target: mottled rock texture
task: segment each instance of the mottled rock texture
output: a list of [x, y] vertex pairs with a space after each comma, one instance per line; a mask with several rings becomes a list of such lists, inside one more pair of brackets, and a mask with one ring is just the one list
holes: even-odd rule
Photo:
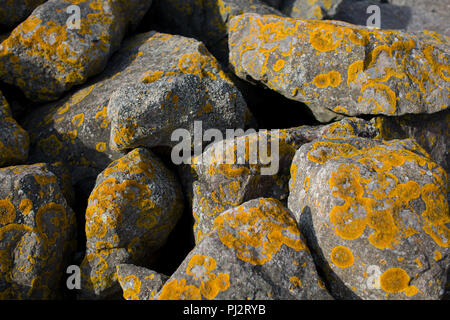
[[[40, 5], [27, 19], [12, 31], [8, 38], [0, 44], [0, 80], [18, 86], [28, 98], [37, 101], [48, 101], [55, 100], [72, 87], [83, 83], [90, 77], [101, 72], [105, 67], [109, 58], [119, 47], [124, 36], [129, 28], [138, 23], [149, 7], [152, 1], [148, 0], [143, 1], [137, 0], [128, 1], [120, 0], [49, 0]], [[70, 5], [77, 5], [80, 11], [80, 17], [79, 26], [72, 27], [70, 17], [66, 10]]]
[[215, 219], [213, 229], [191, 252], [177, 270], [165, 284], [157, 298], [161, 300], [181, 299], [186, 300], [214, 299], [225, 300], [236, 299], [240, 300], [301, 299], [330, 299], [329, 295], [322, 287], [310, 254], [304, 243], [290, 212], [277, 200], [268, 198], [260, 198], [245, 203], [242, 205], [226, 211]]
[[123, 297], [127, 300], [152, 300], [161, 289], [169, 277], [148, 269], [130, 264], [121, 264], [117, 266], [117, 277], [123, 291]]
[[413, 140], [394, 140], [386, 142], [355, 137], [344, 139], [320, 139], [302, 146], [295, 155], [291, 169], [290, 191], [288, 205], [296, 218], [319, 267], [326, 275], [328, 287], [334, 297], [348, 299], [358, 298], [367, 299], [440, 299], [444, 293], [446, 272], [449, 265], [450, 232], [449, 228], [450, 216], [446, 192], [448, 187], [446, 172], [429, 158], [428, 154]]
[[36, 164], [34, 165], [8, 167], [0, 169], [0, 299], [53, 299], [61, 297], [60, 282], [74, 248], [76, 236], [75, 231], [76, 223], [74, 214], [66, 201], [60, 179], [53, 172], [56, 168], [46, 164]]
[[163, 246], [169, 234], [180, 217], [183, 209], [183, 200], [180, 187], [175, 177], [150, 151], [140, 148], [132, 151], [123, 157], [113, 162], [99, 176], [95, 187], [89, 199], [88, 207], [86, 211], [86, 226], [87, 248], [86, 255], [82, 263], [82, 297], [91, 298], [105, 298], [113, 295], [120, 290], [117, 280], [116, 266], [123, 263], [142, 264], [153, 263], [156, 251]]
[[421, 40], [412, 35], [395, 31], [376, 30], [333, 21], [313, 21], [252, 14], [245, 14], [234, 18], [229, 24], [230, 61], [237, 75], [244, 79], [249, 78], [259, 81], [288, 98], [306, 103], [319, 121], [327, 121], [344, 116], [371, 115], [396, 115], [426, 113], [434, 113], [446, 109], [449, 104], [448, 60], [449, 50], [448, 44]]

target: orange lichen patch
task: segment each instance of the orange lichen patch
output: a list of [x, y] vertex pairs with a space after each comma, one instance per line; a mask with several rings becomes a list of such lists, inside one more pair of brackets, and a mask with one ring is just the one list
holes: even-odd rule
[[33, 208], [33, 204], [31, 199], [24, 199], [20, 201], [19, 210], [23, 213], [21, 214], [27, 215], [30, 213]]
[[440, 261], [442, 258], [442, 254], [441, 252], [436, 250], [435, 252], [434, 250], [434, 260], [436, 261]]
[[186, 269], [186, 274], [192, 276], [194, 280], [200, 281], [198, 286], [191, 285], [186, 287], [186, 279], [182, 279], [179, 283], [176, 279], [166, 288], [166, 286], [161, 290], [166, 295], [161, 294], [159, 299], [182, 299], [185, 291], [188, 291], [188, 295], [194, 295], [189, 298], [183, 297], [186, 299], [194, 299], [197, 294], [200, 300], [202, 296], [208, 299], [214, 299], [221, 291], [225, 291], [230, 287], [229, 276], [230, 275], [221, 273], [220, 274], [216, 274], [212, 271], [216, 269], [216, 260], [211, 257], [204, 255], [193, 255], [191, 258]]
[[241, 206], [220, 215], [214, 221], [213, 230], [215, 230], [223, 244], [229, 248], [235, 250], [237, 257], [246, 262], [256, 265], [262, 265], [271, 260], [274, 255], [279, 251], [283, 244], [297, 251], [307, 249], [300, 238], [300, 234], [296, 225], [289, 213], [285, 210], [261, 199], [259, 208], [253, 208], [245, 209]]
[[72, 124], [77, 127], [79, 127], [83, 124], [84, 120], [85, 117], [83, 113], [76, 115], [72, 118]]
[[285, 61], [281, 59], [279, 59], [275, 64], [273, 68], [274, 70], [274, 71], [278, 72], [279, 71], [284, 67], [285, 63]]
[[13, 223], [16, 217], [16, 210], [14, 206], [9, 199], [5, 199], [4, 200], [0, 200], [0, 224], [5, 225], [12, 223]]
[[344, 34], [344, 30], [340, 27], [333, 24], [323, 23], [320, 27], [311, 32], [309, 40], [311, 44], [317, 51], [322, 52], [334, 51], [340, 46]]
[[354, 154], [358, 152], [357, 148], [349, 144], [345, 143], [337, 143], [331, 142], [319, 141], [314, 143], [312, 149], [308, 152], [307, 156], [309, 160], [318, 163], [323, 164], [330, 160], [334, 158], [340, 157], [347, 154]]
[[331, 71], [327, 74], [320, 74], [315, 77], [313, 81], [314, 85], [319, 88], [325, 88], [330, 86], [335, 87], [339, 86], [342, 81], [341, 76], [339, 72], [332, 70], [334, 71]]
[[[389, 114], [393, 115], [396, 114], [397, 98], [395, 92], [391, 88], [384, 84], [378, 83], [365, 83], [361, 88], [362, 93], [367, 90], [371, 93], [367, 96], [370, 98], [366, 98], [363, 96], [361, 96], [360, 102], [372, 103], [376, 106], [372, 110], [372, 114]], [[379, 96], [382, 98], [371, 98], [375, 96]]]
[[105, 105], [102, 110], [98, 111], [95, 115], [94, 120], [95, 118], [95, 121], [101, 120], [102, 121], [100, 125], [101, 128], [106, 128], [110, 123], [110, 121], [107, 116], [107, 108]]
[[425, 224], [423, 228], [426, 233], [441, 247], [450, 247], [450, 229], [446, 226], [450, 221], [449, 206], [445, 195], [437, 185], [431, 184], [427, 184], [422, 187], [422, 198], [426, 205], [426, 209], [422, 214], [423, 219], [424, 217]]
[[164, 71], [149, 71], [145, 72], [141, 79], [142, 82], [145, 83], [151, 83], [156, 81], [160, 79], [164, 75]]
[[122, 285], [123, 289], [124, 287], [123, 293], [123, 297], [127, 300], [140, 300], [138, 296], [141, 290], [141, 282], [137, 276], [133, 275], [127, 275], [127, 276], [123, 278], [118, 275], [118, 280]]
[[[202, 45], [199, 49], [199, 51], [188, 54], [183, 55], [180, 59], [178, 63], [178, 67], [181, 72], [189, 74], [197, 75], [202, 78], [205, 77], [210, 78], [214, 80], [217, 79], [217, 76], [225, 80], [230, 81], [227, 75], [223, 72], [219, 66], [218, 62], [210, 55], [206, 48]], [[216, 74], [209, 70], [219, 70]]]
[[96, 144], [96, 150], [99, 152], [105, 152], [107, 148], [107, 147], [105, 142], [100, 142]]
[[294, 276], [291, 276], [293, 277], [289, 277], [291, 278], [289, 279], [291, 283], [292, 283], [294, 287], [301, 287], [301, 281], [298, 277]]
[[158, 298], [158, 300], [201, 300], [201, 296], [200, 289], [193, 285], [186, 285], [186, 279], [181, 279], [179, 282], [177, 279], [173, 279], [165, 284], [161, 291], [161, 293]]
[[390, 293], [397, 293], [404, 292], [407, 296], [411, 296], [416, 294], [419, 290], [414, 286], [409, 286], [410, 278], [406, 271], [400, 268], [390, 268], [383, 273], [380, 277], [380, 286], [385, 292]]
[[333, 248], [331, 252], [331, 260], [333, 264], [340, 268], [346, 268], [351, 267], [354, 263], [354, 257], [351, 251], [347, 248], [343, 246], [339, 246], [334, 248]]

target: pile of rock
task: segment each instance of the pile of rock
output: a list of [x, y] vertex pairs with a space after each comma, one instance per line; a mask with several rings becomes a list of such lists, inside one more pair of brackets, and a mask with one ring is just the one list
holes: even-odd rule
[[[72, 297], [65, 283], [67, 266], [80, 266], [78, 299], [337, 299], [442, 299], [448, 297], [450, 265], [449, 159], [450, 111], [450, 53], [449, 6], [446, 1], [304, 0], [145, 0], [53, 0], [45, 1], [8, 1], [0, 9], [0, 184], [0, 299], [56, 299]], [[261, 121], [255, 101], [263, 101], [270, 90], [271, 98], [264, 124], [272, 116], [296, 122], [297, 127], [257, 127]], [[368, 17], [367, 8], [375, 4], [381, 13], [381, 29], [365, 26]], [[175, 256], [176, 268], [162, 268], [168, 255]], [[286, 114], [280, 114], [286, 100], [294, 107]]]

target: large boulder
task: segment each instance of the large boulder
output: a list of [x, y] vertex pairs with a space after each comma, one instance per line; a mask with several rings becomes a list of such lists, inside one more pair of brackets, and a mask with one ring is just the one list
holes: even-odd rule
[[450, 264], [450, 215], [447, 197], [447, 175], [414, 140], [394, 140], [386, 142], [354, 137], [343, 139], [320, 139], [304, 145], [297, 151], [292, 164], [288, 206], [295, 216], [313, 254], [316, 263], [326, 276], [328, 288], [335, 298], [345, 299], [439, 299], [443, 296], [446, 280], [446, 271]]
[[[95, 182], [96, 177], [109, 163], [123, 155], [112, 147], [117, 145], [121, 150], [132, 145], [125, 142], [129, 139], [137, 147], [138, 138], [145, 141], [145, 146], [173, 146], [169, 133], [174, 129], [173, 120], [180, 126], [190, 127], [195, 120], [203, 120], [203, 126], [208, 130], [208, 125], [221, 128], [229, 126], [233, 128], [243, 126], [245, 107], [239, 92], [221, 69], [216, 59], [210, 54], [202, 43], [193, 39], [153, 32], [136, 35], [123, 43], [123, 48], [114, 55], [104, 73], [93, 79], [86, 85], [56, 102], [43, 106], [27, 117], [25, 127], [30, 131], [31, 143], [30, 158], [34, 161], [64, 161], [69, 165], [73, 178], [73, 184], [79, 186], [88, 197]], [[199, 96], [196, 112], [192, 113], [188, 106], [178, 106], [180, 110], [172, 110], [169, 106], [175, 107], [177, 98], [181, 101], [195, 95]], [[127, 112], [134, 120], [137, 113], [144, 118], [135, 120], [136, 127], [121, 116]], [[217, 97], [221, 93], [228, 99], [229, 105]], [[130, 130], [120, 130], [121, 126], [134, 129], [133, 134], [127, 134]], [[152, 95], [156, 90], [160, 99], [153, 101]], [[177, 97], [170, 95], [171, 87], [178, 93]], [[154, 135], [150, 129], [155, 130], [158, 125], [158, 134]], [[147, 100], [146, 108], [139, 104]], [[142, 119], [152, 119], [149, 123], [144, 123]], [[211, 92], [197, 92], [203, 88]], [[115, 145], [109, 144], [112, 136]], [[160, 100], [168, 97], [168, 101]]]
[[129, 264], [146, 265], [154, 262], [155, 254], [165, 243], [168, 237], [181, 215], [183, 208], [183, 201], [181, 189], [175, 177], [152, 152], [141, 148], [132, 151], [123, 157], [111, 163], [99, 176], [95, 187], [89, 199], [88, 207], [86, 211], [86, 254], [81, 265], [82, 277], [80, 297], [87, 299], [95, 299], [109, 297], [121, 292], [117, 279], [116, 266], [120, 264]]
[[148, 269], [130, 264], [121, 264], [117, 266], [117, 277], [123, 292], [123, 297], [127, 300], [152, 300], [161, 289], [166, 281], [170, 278], [167, 276]]
[[197, 300], [201, 299], [236, 300], [305, 299], [330, 299], [329, 295], [322, 285], [317, 273], [311, 256], [303, 241], [292, 215], [278, 200], [267, 198], [258, 198], [224, 212], [216, 218], [213, 229], [190, 253], [164, 286], [158, 295], [159, 300]]
[[8, 103], [0, 91], [0, 167], [23, 163], [27, 160], [29, 148], [29, 137], [27, 132], [14, 120]]
[[182, 129], [187, 130], [190, 136], [183, 139], [191, 138], [189, 145], [193, 148], [196, 128], [193, 120], [200, 121], [203, 131], [212, 128], [217, 129], [223, 132], [230, 128], [243, 128], [247, 109], [246, 104], [242, 96], [231, 83], [221, 80], [206, 78], [202, 78], [192, 74], [170, 75], [170, 83], [167, 76], [148, 84], [138, 83], [118, 89], [111, 97], [108, 107], [108, 117], [112, 119], [111, 126], [110, 145], [115, 149], [123, 151], [142, 146], [146, 147], [165, 146], [173, 147], [180, 142], [171, 140], [173, 131]]
[[449, 48], [448, 44], [435, 41], [424, 41], [413, 35], [389, 30], [378, 30], [335, 21], [314, 21], [253, 14], [245, 14], [234, 18], [229, 24], [230, 61], [237, 75], [243, 79], [253, 79], [262, 83], [290, 99], [306, 103], [318, 120], [324, 122], [344, 116], [371, 115], [395, 115], [433, 113], [447, 109], [449, 102], [449, 84], [447, 80]]
[[[48, 101], [55, 100], [72, 87], [85, 82], [87, 78], [99, 73], [105, 68], [106, 64], [112, 53], [118, 49], [128, 29], [139, 22], [151, 4], [151, 0], [134, 0], [130, 1], [112, 0], [86, 0], [78, 1], [62, 0], [50, 0], [37, 7], [27, 19], [11, 32], [8, 38], [0, 44], [0, 80], [19, 87], [29, 99], [37, 101]], [[80, 17], [79, 26], [70, 24], [72, 20], [71, 15], [66, 9], [75, 4], [79, 9]]]
[[65, 271], [70, 258], [75, 247], [76, 231], [76, 223], [75, 216], [71, 208], [67, 204], [59, 178], [53, 172], [55, 168], [46, 164], [37, 164], [33, 165], [0, 168], [0, 299], [53, 299], [61, 297], [60, 281]]

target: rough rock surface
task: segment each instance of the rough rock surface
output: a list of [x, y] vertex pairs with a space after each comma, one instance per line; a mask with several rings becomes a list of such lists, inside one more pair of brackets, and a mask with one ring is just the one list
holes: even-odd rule
[[27, 132], [13, 119], [10, 108], [8, 103], [0, 90], [0, 167], [1, 167], [23, 163], [27, 160], [29, 148], [29, 137]]
[[38, 6], [45, 2], [47, 0], [0, 0], [0, 29], [8, 30], [14, 28], [18, 24], [27, 18], [30, 13]]
[[418, 144], [428, 152], [433, 160], [445, 169], [448, 174], [450, 171], [450, 158], [449, 154], [450, 146], [450, 112], [448, 109], [441, 112], [429, 115], [407, 115], [400, 117], [378, 117], [372, 120], [373, 125], [379, 129], [380, 137], [386, 140], [414, 138]]
[[[216, 60], [201, 43], [192, 39], [153, 32], [138, 35], [124, 42], [122, 49], [114, 55], [104, 73], [97, 77], [81, 88], [57, 102], [42, 106], [28, 117], [25, 126], [30, 131], [31, 143], [30, 158], [34, 161], [65, 161], [70, 167], [75, 185], [80, 184], [88, 195], [93, 186], [96, 177], [110, 162], [119, 158], [122, 155], [111, 147], [110, 138], [117, 139], [116, 145], [127, 145], [125, 138], [133, 139], [126, 129], [116, 133], [111, 133], [112, 120], [117, 125], [124, 123], [108, 117], [108, 106], [111, 99], [113, 105], [119, 102], [112, 97], [129, 91], [143, 83], [150, 89], [155, 81], [157, 88], [176, 86], [178, 75], [190, 74], [203, 80], [192, 80], [193, 82], [208, 83], [210, 90], [217, 88], [227, 88], [231, 103], [237, 103], [236, 114], [225, 115], [223, 110], [219, 113], [225, 118], [216, 120], [217, 112], [210, 112], [210, 125], [223, 126], [232, 124], [231, 119], [235, 119], [235, 127], [242, 126], [242, 104], [239, 92], [232, 84], [227, 84], [227, 77], [220, 68]], [[169, 120], [174, 120], [174, 110], [160, 106], [158, 121], [160, 133], [164, 132], [167, 137], [163, 140], [157, 135], [154, 142], [146, 141], [149, 146], [163, 145], [172, 146], [168, 132], [174, 127]], [[206, 120], [207, 116], [203, 114], [191, 115], [186, 106], [182, 106], [187, 114], [178, 113], [176, 119], [179, 124], [190, 117], [192, 122], [198, 119]], [[129, 104], [118, 109], [134, 108], [133, 113], [139, 113], [138, 97], [130, 97]], [[165, 102], [175, 106], [176, 97], [171, 97], [168, 92], [166, 97], [172, 98]], [[183, 92], [179, 97], [192, 96], [192, 92]], [[217, 96], [218, 92], [208, 92], [211, 97]], [[231, 111], [234, 105], [225, 107], [227, 111]], [[216, 107], [223, 104], [216, 100]], [[207, 79], [216, 80], [214, 85]], [[207, 112], [210, 105], [204, 105]], [[186, 90], [195, 89], [186, 86]], [[145, 114], [146, 119], [150, 116]], [[157, 82], [161, 78], [165, 79]]]
[[111, 163], [99, 176], [95, 187], [89, 199], [88, 207], [86, 211], [86, 223], [87, 251], [81, 266], [82, 274], [82, 287], [81, 296], [88, 298], [103, 298], [115, 294], [120, 288], [117, 282], [116, 265], [125, 263], [142, 264], [151, 263], [155, 253], [164, 243], [181, 215], [183, 208], [183, 200], [180, 188], [175, 176], [148, 150], [141, 148], [132, 151], [123, 157]]
[[158, 20], [159, 24], [166, 32], [179, 34], [201, 40], [213, 53], [221, 61], [228, 61], [227, 31], [227, 24], [233, 16], [248, 12], [263, 14], [277, 14], [282, 15], [279, 11], [265, 4], [258, 0], [204, 0], [200, 1], [194, 0], [155, 0], [151, 10], [154, 12], [154, 17]]
[[302, 146], [296, 153], [291, 169], [290, 193], [288, 203], [297, 220], [318, 265], [327, 277], [327, 287], [336, 298], [389, 299], [440, 299], [444, 293], [446, 272], [450, 261], [450, 215], [446, 193], [448, 186], [445, 171], [430, 159], [428, 154], [413, 140], [394, 140], [386, 142], [361, 138], [329, 139], [324, 138]]
[[[265, 2], [273, 6], [278, 9], [283, 13], [292, 18], [321, 20], [321, 19], [332, 16], [335, 14], [338, 7], [344, 0], [262, 0]], [[354, 2], [358, 2], [353, 0], [352, 0]]]
[[251, 133], [250, 131], [243, 136], [228, 139], [212, 144], [202, 155], [193, 158], [192, 165], [196, 175], [196, 181], [192, 184], [193, 196], [194, 235], [197, 243], [209, 232], [213, 224], [214, 219], [222, 212], [252, 199], [263, 197], [271, 197], [286, 203], [289, 191], [288, 184], [290, 177], [290, 165], [297, 149], [302, 145], [318, 138], [323, 135], [341, 137], [359, 136], [366, 137], [378, 137], [378, 130], [371, 124], [363, 120], [354, 118], [349, 118], [339, 122], [324, 126], [306, 126], [276, 131], [263, 131]]
[[[118, 0], [49, 0], [41, 5], [0, 44], [0, 80], [18, 86], [28, 98], [37, 101], [48, 101], [55, 100], [72, 87], [82, 83], [88, 78], [102, 71], [112, 53], [118, 49], [124, 36], [129, 28], [140, 20], [151, 4], [151, 0], [134, 0], [130, 1]], [[80, 24], [74, 28], [68, 26], [71, 15], [66, 12], [67, 8], [73, 4], [80, 8]]]
[[169, 278], [167, 276], [148, 269], [130, 264], [121, 264], [117, 266], [117, 277], [123, 291], [123, 297], [127, 300], [153, 300], [156, 294], [160, 291], [164, 284]]
[[189, 130], [192, 147], [194, 142], [194, 121], [202, 121], [203, 131], [211, 128], [218, 129], [225, 133], [227, 128], [243, 128], [247, 109], [245, 101], [239, 91], [230, 82], [220, 79], [204, 78], [191, 74], [172, 75], [170, 83], [167, 76], [148, 84], [139, 83], [118, 89], [111, 97], [108, 107], [108, 118], [112, 118], [110, 144], [113, 148], [121, 151], [141, 146], [147, 147], [164, 146], [174, 147], [179, 142], [170, 140], [175, 129], [184, 129]]
[[421, 41], [415, 36], [400, 32], [376, 30], [333, 21], [313, 21], [252, 14], [245, 14], [234, 18], [229, 24], [230, 61], [239, 77], [257, 80], [288, 98], [306, 103], [319, 121], [329, 121], [343, 115], [352, 116], [368, 114], [398, 115], [424, 113], [434, 113], [445, 109], [449, 106], [448, 58], [449, 52], [448, 45], [444, 43]]
[[166, 283], [158, 295], [159, 300], [184, 299], [188, 300], [209, 299], [229, 300], [234, 299], [242, 300], [253, 299], [258, 300], [281, 299], [330, 299], [329, 295], [322, 287], [310, 254], [305, 245], [290, 212], [278, 201], [274, 199], [259, 198], [224, 212], [215, 220], [213, 230], [191, 252], [177, 270]]
[[63, 275], [69, 258], [74, 248], [75, 234], [75, 216], [72, 209], [68, 206], [56, 175], [52, 173], [53, 168], [46, 164], [31, 165], [0, 168], [0, 299], [54, 299], [60, 297], [59, 281]]

